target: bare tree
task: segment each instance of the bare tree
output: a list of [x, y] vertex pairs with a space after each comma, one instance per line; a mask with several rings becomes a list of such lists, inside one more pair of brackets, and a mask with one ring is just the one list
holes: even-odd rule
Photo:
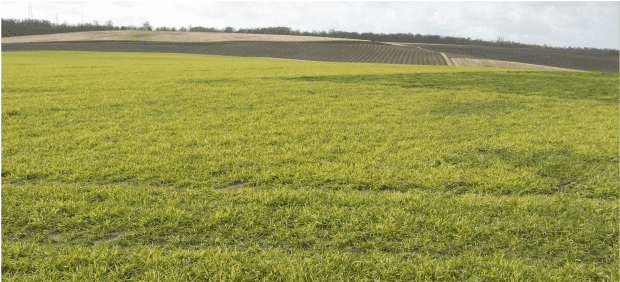
[[152, 31], [152, 28], [149, 22], [148, 21], [144, 23], [142, 29], [142, 30], [147, 31]]
[[499, 46], [503, 46], [507, 43], [506, 42], [502, 36], [498, 36], [497, 41], [496, 39], [495, 43], [501, 45]]

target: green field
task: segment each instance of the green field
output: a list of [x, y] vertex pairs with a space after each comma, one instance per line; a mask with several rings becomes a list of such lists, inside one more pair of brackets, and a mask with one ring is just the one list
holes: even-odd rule
[[483, 281], [618, 281], [619, 271], [619, 80], [615, 74], [462, 67], [313, 62], [181, 54], [70, 52], [2, 52], [2, 281], [72, 280], [77, 281], [408, 281], [412, 280]]

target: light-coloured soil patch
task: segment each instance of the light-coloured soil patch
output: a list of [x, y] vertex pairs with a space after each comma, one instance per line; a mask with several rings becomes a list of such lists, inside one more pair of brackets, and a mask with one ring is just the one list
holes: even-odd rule
[[429, 50], [416, 46], [407, 44], [395, 43], [387, 42], [383, 42], [386, 44], [397, 46], [406, 47], [411, 47], [420, 49], [424, 51], [431, 52], [436, 52], [434, 51]]
[[332, 41], [336, 40], [341, 41], [362, 41], [360, 40], [319, 37], [284, 35], [246, 34], [242, 33], [219, 33], [197, 32], [181, 32], [159, 31], [93, 31], [89, 32], [80, 32], [56, 34], [8, 37], [0, 39], [2, 44], [13, 43], [46, 42], [71, 41], [94, 41], [113, 40], [175, 42], [211, 42], [234, 41], [275, 41], [284, 42], [289, 41], [297, 42], [320, 41]]
[[445, 60], [448, 66], [453, 66], [452, 62], [447, 56], [445, 53], [440, 53]]
[[557, 70], [566, 71], [570, 71], [587, 72], [584, 71], [562, 68], [531, 64], [516, 62], [496, 60], [484, 59], [460, 58], [451, 58], [452, 62], [457, 66], [485, 67], [490, 67], [513, 68], [534, 69]]
[[397, 43], [387, 42], [382, 42], [389, 45], [397, 46], [406, 47], [407, 47], [406, 45]]

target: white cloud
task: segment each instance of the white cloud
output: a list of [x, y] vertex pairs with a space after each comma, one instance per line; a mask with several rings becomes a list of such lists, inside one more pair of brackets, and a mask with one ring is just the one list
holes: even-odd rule
[[510, 5], [508, 8], [509, 12], [507, 14], [508, 18], [512, 20], [513, 22], [518, 24], [519, 23], [521, 22], [521, 14], [523, 13], [523, 9], [515, 5]]

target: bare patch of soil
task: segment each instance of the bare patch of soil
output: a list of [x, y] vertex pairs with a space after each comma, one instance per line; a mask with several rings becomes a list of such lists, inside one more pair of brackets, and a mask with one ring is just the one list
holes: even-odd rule
[[572, 71], [587, 72], [585, 71], [575, 70], [571, 69], [554, 67], [532, 64], [516, 62], [496, 60], [484, 59], [460, 58], [451, 58], [452, 62], [457, 66], [485, 67], [515, 68], [530, 69], [560, 70], [563, 71]]

